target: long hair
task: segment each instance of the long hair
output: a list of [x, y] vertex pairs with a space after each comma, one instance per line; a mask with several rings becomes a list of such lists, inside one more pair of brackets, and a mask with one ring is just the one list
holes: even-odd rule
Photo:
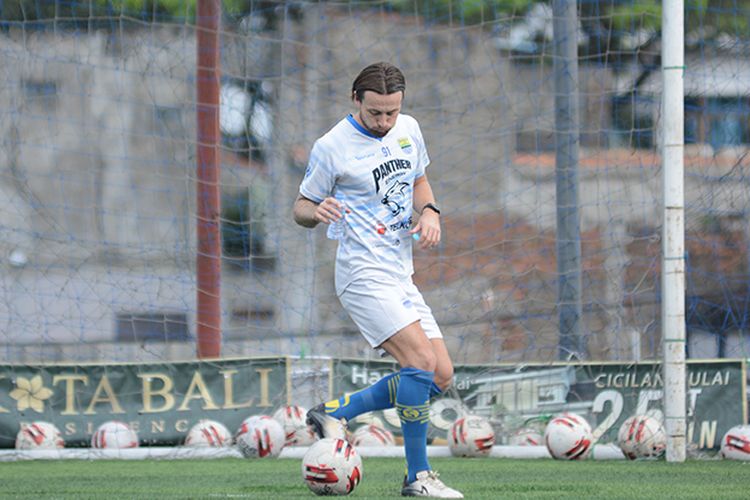
[[382, 95], [387, 95], [401, 91], [405, 94], [406, 83], [404, 75], [398, 67], [386, 62], [379, 62], [370, 65], [363, 69], [355, 79], [352, 86], [352, 99], [356, 99], [362, 102], [364, 92], [369, 90]]

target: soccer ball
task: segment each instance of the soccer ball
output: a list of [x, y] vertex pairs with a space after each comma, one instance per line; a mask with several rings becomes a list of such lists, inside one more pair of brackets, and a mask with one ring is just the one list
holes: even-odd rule
[[591, 450], [593, 443], [593, 439], [590, 426], [584, 418], [576, 414], [567, 412], [556, 416], [547, 424], [544, 435], [544, 441], [547, 448], [552, 457], [556, 459], [569, 460], [578, 460], [586, 458]]
[[656, 418], [645, 415], [636, 415], [625, 420], [621, 426], [618, 433], [618, 443], [623, 453], [627, 458], [632, 460], [638, 458], [653, 458], [661, 456], [666, 448], [666, 434], [662, 425]]
[[527, 428], [521, 428], [515, 431], [509, 438], [509, 445], [518, 446], [543, 446], [543, 435], [536, 429], [525, 427]]
[[351, 437], [350, 441], [355, 447], [364, 446], [390, 446], [395, 445], [395, 440], [393, 434], [386, 429], [376, 424], [369, 424], [357, 428]]
[[310, 490], [319, 495], [346, 495], [352, 492], [362, 480], [362, 461], [360, 456], [352, 445], [343, 439], [324, 438], [312, 444], [304, 456], [302, 463], [302, 478]]
[[274, 413], [273, 418], [281, 424], [285, 433], [285, 446], [307, 446], [313, 443], [316, 439], [316, 435], [306, 423], [306, 416], [307, 410], [301, 406], [293, 405], [288, 405], [280, 408]]
[[92, 448], [133, 448], [138, 447], [138, 437], [135, 431], [130, 428], [127, 424], [119, 421], [110, 421], [100, 425], [92, 436], [91, 445]]
[[241, 453], [247, 458], [253, 458], [276, 457], [280, 454], [285, 444], [285, 434], [281, 424], [277, 421], [269, 416], [263, 415], [255, 415], [244, 420], [235, 437], [236, 443]]
[[231, 445], [232, 438], [228, 429], [220, 422], [206, 419], [202, 419], [189, 430], [185, 440], [185, 445], [193, 447], [222, 447]]
[[451, 455], [459, 457], [484, 457], [489, 455], [495, 442], [495, 434], [493, 429], [488, 420], [483, 417], [475, 415], [469, 415], [467, 416], [458, 418], [452, 425], [448, 431], [447, 438]]
[[64, 441], [59, 430], [54, 424], [43, 421], [37, 421], [30, 424], [23, 424], [17, 435], [15, 443], [15, 448], [20, 450], [41, 449], [55, 449], [64, 448]]
[[720, 452], [721, 456], [727, 459], [748, 461], [750, 458], [750, 425], [738, 425], [729, 429], [722, 439]]

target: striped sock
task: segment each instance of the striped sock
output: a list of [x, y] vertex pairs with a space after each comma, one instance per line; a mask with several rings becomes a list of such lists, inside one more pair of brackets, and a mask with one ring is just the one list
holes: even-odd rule
[[389, 374], [383, 377], [377, 382], [369, 387], [346, 396], [325, 403], [325, 409], [327, 414], [338, 419], [343, 418], [350, 420], [363, 413], [390, 408], [395, 405], [397, 389], [399, 386], [400, 375], [398, 372]]
[[429, 400], [433, 381], [434, 373], [414, 368], [407, 367], [400, 370], [401, 375], [396, 398], [396, 406], [401, 425], [407, 464], [407, 482], [413, 482], [416, 478], [416, 474], [421, 471], [430, 470], [430, 466], [427, 457], [427, 433], [430, 404]]

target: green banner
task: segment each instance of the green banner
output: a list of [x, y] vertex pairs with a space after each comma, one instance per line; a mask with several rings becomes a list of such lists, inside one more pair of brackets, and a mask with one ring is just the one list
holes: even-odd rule
[[[601, 442], [615, 442], [620, 425], [631, 415], [647, 413], [662, 418], [663, 377], [660, 363], [623, 364], [619, 363], [561, 363], [544, 365], [470, 365], [456, 366], [453, 386], [445, 396], [433, 401], [429, 434], [433, 438], [444, 438], [452, 422], [460, 412], [467, 411], [488, 417], [508, 436], [518, 429], [536, 423], [541, 430], [547, 417], [563, 411], [575, 412], [587, 418]], [[719, 360], [715, 361], [688, 361], [687, 394], [688, 440], [700, 449], [718, 449], [721, 437], [732, 426], [747, 422], [746, 407], [746, 376], [744, 360]], [[361, 390], [398, 367], [393, 361], [333, 360], [332, 394], [337, 395]], [[376, 414], [394, 432], [398, 431], [398, 419], [392, 409]]]
[[165, 445], [180, 444], [191, 426], [201, 419], [214, 419], [226, 425], [233, 434], [244, 419], [253, 414], [272, 414], [275, 409], [288, 403], [288, 358], [254, 358], [195, 362], [152, 364], [124, 364], [8, 365], [0, 366], [0, 447], [13, 447], [16, 435], [22, 424], [43, 420], [53, 423], [60, 429], [67, 446], [88, 446], [92, 435], [100, 424], [110, 420], [118, 420], [128, 424], [137, 431], [142, 444]]

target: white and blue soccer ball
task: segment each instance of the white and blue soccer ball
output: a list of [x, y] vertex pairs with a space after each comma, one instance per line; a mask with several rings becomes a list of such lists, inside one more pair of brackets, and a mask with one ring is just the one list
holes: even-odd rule
[[547, 425], [544, 435], [544, 442], [551, 456], [556, 459], [565, 460], [581, 460], [587, 457], [593, 446], [593, 440], [591, 428], [587, 421], [581, 415], [566, 412], [553, 417]]
[[225, 425], [217, 421], [208, 419], [202, 419], [192, 427], [188, 432], [185, 441], [185, 446], [196, 447], [225, 447], [232, 445], [232, 437], [229, 431]]
[[720, 450], [720, 454], [723, 458], [733, 460], [750, 461], [750, 425], [738, 425], [729, 429], [722, 438]]
[[306, 419], [307, 409], [298, 405], [287, 405], [281, 407], [274, 413], [273, 418], [279, 422], [284, 430], [285, 434], [285, 446], [307, 446], [313, 443], [318, 437], [306, 423]]
[[666, 447], [666, 433], [660, 421], [653, 416], [643, 415], [636, 415], [626, 419], [621, 426], [618, 433], [618, 444], [624, 454], [627, 458], [632, 460], [640, 458], [657, 458], [664, 454]]
[[243, 421], [235, 436], [235, 441], [238, 448], [244, 457], [249, 458], [271, 458], [278, 457], [285, 445], [286, 438], [284, 430], [282, 426], [278, 421], [271, 417], [266, 415], [256, 415], [248, 418]]
[[451, 426], [447, 434], [447, 438], [450, 451], [453, 456], [462, 457], [485, 457], [489, 455], [495, 443], [495, 436], [494, 429], [486, 418], [478, 415], [466, 415], [458, 418]]
[[137, 433], [126, 424], [120, 421], [109, 421], [100, 425], [92, 436], [91, 443], [91, 447], [100, 449], [107, 448], [137, 448], [139, 443]]
[[303, 480], [310, 490], [319, 495], [349, 495], [362, 480], [362, 460], [353, 445], [343, 439], [325, 438], [315, 442], [306, 452], [302, 461], [302, 474]]
[[36, 421], [29, 424], [22, 424], [20, 429], [16, 437], [15, 448], [21, 450], [48, 449], [57, 449], [64, 448], [64, 441], [59, 430], [54, 424], [44, 421]]

